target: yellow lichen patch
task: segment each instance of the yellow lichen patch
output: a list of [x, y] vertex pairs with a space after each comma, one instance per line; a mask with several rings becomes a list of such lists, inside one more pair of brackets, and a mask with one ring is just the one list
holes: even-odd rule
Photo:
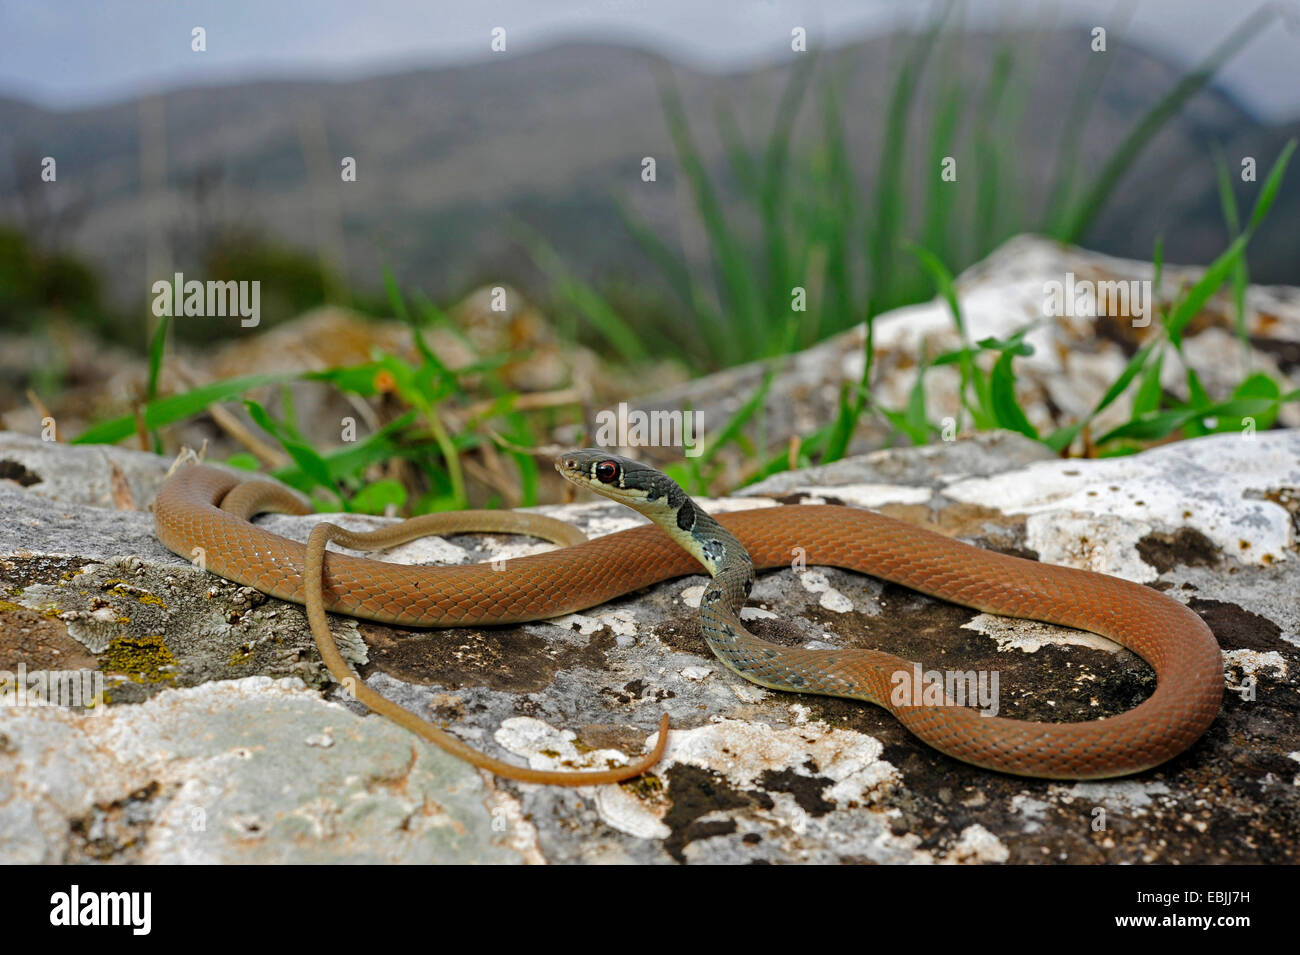
[[25, 609], [20, 605], [14, 602], [0, 599], [0, 612], [11, 611], [15, 611]]
[[252, 647], [246, 646], [241, 646], [232, 653], [228, 661], [228, 665], [233, 666], [239, 666], [247, 663], [254, 657], [254, 651]]
[[122, 636], [113, 639], [104, 654], [100, 669], [123, 674], [136, 683], [156, 683], [175, 680], [175, 668], [177, 661], [166, 645], [161, 634], [139, 637]]
[[144, 604], [161, 607], [165, 609], [166, 605], [162, 599], [153, 594], [142, 591], [122, 581], [110, 581], [106, 583], [116, 583], [111, 592], [115, 595], [126, 598], [133, 598]]
[[620, 782], [619, 786], [638, 798], [645, 800], [653, 798], [661, 794], [664, 788], [663, 782], [652, 773], [645, 773], [640, 776]]

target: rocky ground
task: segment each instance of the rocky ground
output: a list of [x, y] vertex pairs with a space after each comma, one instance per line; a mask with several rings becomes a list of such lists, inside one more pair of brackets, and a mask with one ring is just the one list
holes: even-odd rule
[[[84, 671], [105, 678], [106, 707], [0, 706], [0, 856], [19, 862], [906, 862], [910, 863], [1293, 862], [1300, 847], [1300, 430], [1190, 440], [1117, 460], [1060, 460], [1018, 436], [997, 433], [916, 449], [884, 451], [774, 478], [710, 510], [818, 501], [871, 507], [996, 550], [1130, 577], [1188, 604], [1210, 624], [1223, 650], [1227, 688], [1222, 713], [1199, 744], [1166, 765], [1124, 780], [1080, 784], [1020, 779], [962, 765], [918, 743], [885, 712], [857, 702], [766, 691], [727, 672], [702, 643], [695, 617], [704, 577], [682, 578], [571, 617], [513, 627], [417, 632], [334, 617], [334, 630], [370, 686], [495, 754], [537, 767], [586, 767], [644, 749], [662, 711], [674, 720], [668, 753], [652, 775], [626, 784], [571, 790], [520, 784], [483, 775], [358, 706], [328, 681], [299, 608], [204, 574], [158, 545], [147, 510], [168, 462], [118, 448], [70, 447], [0, 432], [0, 670]], [[1134, 655], [1097, 636], [991, 617], [844, 571], [811, 568], [762, 574], [745, 617], [760, 636], [791, 645], [880, 647], [936, 666], [999, 671], [1004, 717], [1086, 720], [1128, 710], [1152, 692], [1153, 672]], [[456, 538], [405, 546], [385, 559], [463, 562], [523, 554], [538, 546], [512, 538]], [[604, 502], [544, 509], [599, 535], [641, 520], [616, 504]], [[275, 531], [304, 540], [314, 518], [269, 518]]]

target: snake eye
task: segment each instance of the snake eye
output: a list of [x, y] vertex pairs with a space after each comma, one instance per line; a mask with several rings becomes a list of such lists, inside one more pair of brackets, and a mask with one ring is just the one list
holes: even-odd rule
[[614, 482], [618, 478], [619, 467], [615, 461], [606, 460], [597, 464], [594, 469], [594, 476], [603, 483], [609, 484]]

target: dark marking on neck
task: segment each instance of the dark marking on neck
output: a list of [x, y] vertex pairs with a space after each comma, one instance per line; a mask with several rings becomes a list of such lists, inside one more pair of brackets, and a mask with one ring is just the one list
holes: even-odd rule
[[694, 527], [696, 520], [696, 513], [694, 503], [688, 498], [684, 498], [680, 508], [677, 512], [676, 521], [679, 528], [684, 531], [689, 531]]

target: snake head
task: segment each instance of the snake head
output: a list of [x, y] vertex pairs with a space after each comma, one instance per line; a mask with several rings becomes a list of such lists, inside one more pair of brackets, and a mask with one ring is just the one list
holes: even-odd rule
[[555, 459], [556, 470], [572, 483], [649, 514], [648, 508], [666, 506], [675, 511], [685, 498], [684, 492], [670, 478], [652, 467], [598, 448], [567, 451]]

